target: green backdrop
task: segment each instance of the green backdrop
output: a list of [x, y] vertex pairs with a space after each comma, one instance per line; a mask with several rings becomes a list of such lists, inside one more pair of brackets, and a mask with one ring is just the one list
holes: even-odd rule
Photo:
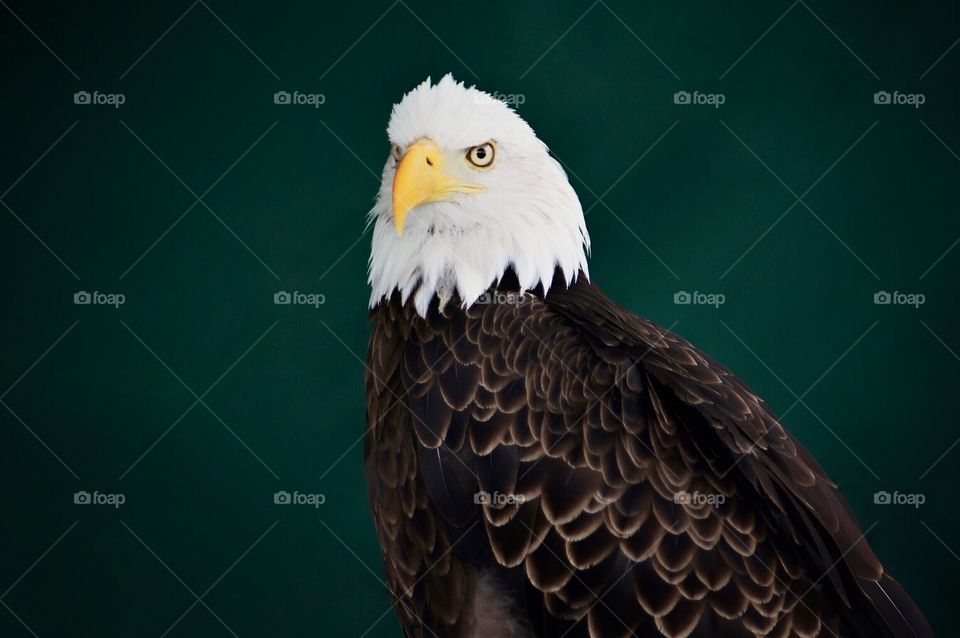
[[[957, 276], [959, 251], [958, 3], [756, 3], [500, 2], [244, 3], [205, 0], [162, 3], [4, 1], [0, 2], [2, 315], [0, 473], [3, 520], [0, 547], [0, 636], [397, 636], [366, 503], [361, 461], [368, 238], [364, 223], [388, 149], [384, 132], [391, 103], [427, 76], [448, 73], [510, 98], [565, 165], [586, 209], [593, 240], [592, 278], [625, 307], [673, 328], [743, 376], [840, 483], [877, 553], [917, 600], [940, 635], [956, 635], [960, 534], [953, 484], [960, 462], [956, 400], [960, 374]], [[323, 295], [323, 305], [274, 304], [278, 291]], [[274, 504], [277, 491], [324, 496], [324, 504]], [[874, 503], [879, 491], [924, 497], [921, 505]], [[674, 303], [683, 290], [695, 301], [725, 301], [719, 306]], [[91, 304], [73, 303], [81, 290], [91, 294]], [[893, 293], [890, 304], [873, 303], [882, 291]], [[74, 504], [78, 491], [97, 503]]]

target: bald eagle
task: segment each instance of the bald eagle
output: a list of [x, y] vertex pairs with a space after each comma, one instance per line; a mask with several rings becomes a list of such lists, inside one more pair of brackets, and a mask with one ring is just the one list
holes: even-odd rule
[[370, 503], [396, 613], [407, 637], [799, 637], [923, 637], [933, 635], [919, 610], [877, 560], [834, 483], [756, 395], [728, 370], [675, 334], [623, 310], [589, 281], [587, 259], [590, 242], [580, 203], [564, 172], [526, 122], [499, 99], [447, 77], [435, 84], [425, 80], [393, 107], [388, 128], [391, 150], [370, 220], [374, 231], [369, 265], [371, 334], [367, 353], [365, 467]]

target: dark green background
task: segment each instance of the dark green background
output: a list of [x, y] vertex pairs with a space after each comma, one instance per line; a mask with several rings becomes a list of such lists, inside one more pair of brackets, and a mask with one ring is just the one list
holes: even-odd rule
[[[3, 0], [0, 16], [2, 102], [0, 170], [1, 208], [3, 306], [0, 369], [0, 503], [0, 636], [160, 636], [201, 596], [167, 636], [396, 636], [367, 507], [361, 463], [368, 237], [364, 223], [388, 149], [384, 131], [391, 104], [418, 82], [448, 72], [488, 90], [525, 96], [520, 111], [566, 165], [585, 207], [594, 245], [592, 278], [621, 304], [679, 332], [737, 372], [773, 407], [843, 488], [876, 551], [921, 605], [939, 635], [956, 635], [960, 540], [955, 488], [960, 448], [929, 469], [957, 439], [960, 331], [956, 282], [960, 248], [946, 253], [959, 237], [958, 46], [940, 59], [960, 35], [957, 3], [677, 3], [641, 7], [627, 2], [339, 3], [52, 3]], [[128, 301], [119, 309], [72, 304], [76, 290], [122, 292]], [[277, 489], [326, 494], [322, 508], [274, 506], [272, 496]], [[76, 490], [124, 493], [123, 508], [73, 505]], [[321, 308], [272, 304], [280, 289], [325, 293]], [[921, 308], [873, 305], [877, 290], [924, 293]], [[925, 494], [922, 508], [874, 505], [877, 490]], [[721, 308], [674, 305], [677, 290], [723, 293]], [[677, 90], [725, 94], [721, 109], [672, 103]], [[122, 108], [73, 104], [77, 90], [125, 94]], [[873, 104], [877, 90], [925, 94], [922, 108]], [[325, 94], [321, 108], [273, 104], [277, 90]], [[762, 236], [758, 244], [721, 280], [722, 274]], [[213, 183], [205, 199], [174, 224]]]

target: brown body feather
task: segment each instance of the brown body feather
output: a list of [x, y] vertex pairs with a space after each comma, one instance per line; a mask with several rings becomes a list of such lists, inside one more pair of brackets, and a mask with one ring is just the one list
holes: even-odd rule
[[[366, 466], [369, 496], [397, 613], [406, 636], [473, 636], [481, 630], [489, 638], [496, 619], [485, 617], [481, 602], [496, 590], [503, 600], [486, 604], [516, 636], [797, 637], [922, 637], [932, 635], [919, 611], [878, 562], [833, 483], [756, 396], [733, 375], [681, 338], [622, 310], [582, 277], [576, 284], [552, 289], [548, 295], [488, 295], [493, 302], [462, 310], [456, 300], [422, 318], [395, 296], [370, 312], [373, 330], [368, 348]], [[482, 502], [481, 493], [499, 496], [501, 502]]]

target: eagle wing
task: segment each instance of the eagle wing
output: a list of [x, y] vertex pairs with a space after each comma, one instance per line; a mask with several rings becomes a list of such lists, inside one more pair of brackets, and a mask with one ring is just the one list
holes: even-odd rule
[[594, 286], [583, 280], [546, 296], [499, 294], [466, 310], [454, 308], [420, 318], [394, 306], [390, 320], [379, 322], [369, 345], [374, 379], [368, 378], [372, 434], [368, 439], [368, 479], [380, 485], [370, 490], [391, 586], [408, 615], [406, 626], [461, 623], [471, 595], [470, 565], [485, 565], [499, 575], [524, 623], [538, 636], [801, 636], [931, 636], [923, 617], [897, 583], [884, 572], [833, 483], [801, 445], [779, 424], [764, 404], [731, 373], [679, 337], [619, 308]]

